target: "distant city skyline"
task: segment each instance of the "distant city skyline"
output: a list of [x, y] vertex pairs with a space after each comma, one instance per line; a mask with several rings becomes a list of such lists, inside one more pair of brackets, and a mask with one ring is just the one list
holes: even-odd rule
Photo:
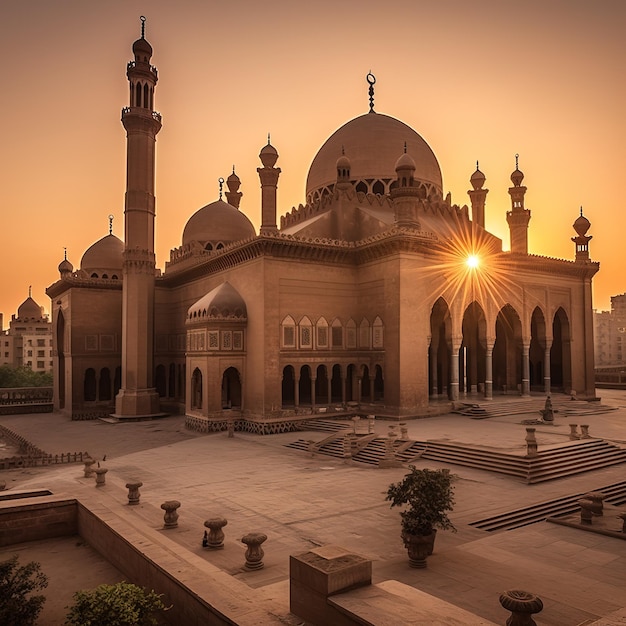
[[321, 142], [346, 121], [368, 110], [367, 72], [376, 74], [375, 110], [399, 118], [421, 134], [436, 154], [454, 204], [468, 204], [469, 178], [478, 162], [487, 179], [486, 227], [510, 246], [505, 212], [510, 209], [509, 187], [517, 153], [527, 189], [526, 206], [530, 209], [529, 252], [574, 260], [573, 224], [581, 208], [591, 223], [591, 258], [602, 266], [594, 281], [594, 308], [610, 309], [610, 297], [625, 292], [623, 237], [626, 215], [615, 206], [624, 163], [626, 92], [620, 67], [626, 48], [622, 35], [626, 6], [619, 0], [609, 0], [596, 7], [579, 0], [525, 3], [445, 1], [426, 9], [409, 2], [396, 3], [390, 12], [368, 2], [298, 6], [281, 0], [264, 7], [244, 3], [152, 2], [147, 8], [137, 1], [93, 5], [72, 0], [58, 4], [35, 0], [2, 8], [0, 51], [7, 64], [2, 104], [3, 140], [0, 163], [4, 176], [0, 197], [3, 212], [0, 275], [0, 306], [5, 326], [29, 293], [50, 312], [45, 288], [58, 279], [57, 267], [65, 252], [76, 270], [86, 248], [109, 232], [108, 214], [114, 215], [113, 233], [124, 239], [125, 137], [119, 114], [128, 101], [125, 71], [132, 41], [140, 35], [140, 14], [146, 14], [146, 36], [152, 45], [159, 79], [155, 108], [163, 114], [163, 128], [157, 140], [157, 266], [163, 268], [171, 250], [180, 245], [184, 225], [196, 210], [219, 197], [218, 178], [227, 177], [235, 166], [244, 196], [240, 207], [258, 229], [260, 221], [259, 152], [270, 132], [283, 171], [278, 188], [278, 216], [303, 202], [306, 174]]

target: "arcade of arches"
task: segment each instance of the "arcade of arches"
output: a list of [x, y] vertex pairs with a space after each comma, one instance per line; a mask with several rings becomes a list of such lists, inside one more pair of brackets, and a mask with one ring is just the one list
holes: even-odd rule
[[[441, 297], [432, 308], [430, 319], [431, 339], [429, 353], [429, 387], [431, 397], [447, 397], [454, 400], [461, 394], [481, 394], [490, 399], [494, 393], [518, 392], [526, 396], [532, 391], [542, 391], [549, 394], [551, 390], [569, 392], [571, 388], [571, 362], [569, 318], [562, 307], [558, 308], [551, 320], [547, 321], [542, 309], [536, 307], [527, 323], [523, 323], [514, 307], [508, 303], [499, 310], [494, 320], [489, 320], [480, 304], [475, 301], [467, 305], [460, 325], [454, 325], [447, 302]], [[460, 326], [461, 334], [454, 334], [454, 326]]]

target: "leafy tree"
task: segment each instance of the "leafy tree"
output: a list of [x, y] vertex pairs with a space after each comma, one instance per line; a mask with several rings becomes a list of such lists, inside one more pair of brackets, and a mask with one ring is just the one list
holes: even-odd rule
[[0, 388], [23, 387], [48, 387], [53, 385], [53, 376], [52, 372], [35, 372], [26, 367], [12, 367], [8, 365], [4, 365], [0, 367]]
[[46, 599], [44, 595], [30, 595], [35, 591], [40, 591], [48, 586], [48, 577], [40, 571], [40, 564], [32, 561], [23, 566], [18, 566], [18, 557], [14, 556], [10, 559], [0, 563], [0, 623], [4, 626], [32, 626], [36, 621]]
[[66, 617], [66, 626], [154, 626], [158, 624], [156, 614], [167, 609], [161, 600], [161, 596], [152, 590], [148, 591], [130, 583], [121, 582], [113, 585], [103, 584], [91, 590], [83, 590], [77, 592], [73, 595], [75, 603], [70, 609]]

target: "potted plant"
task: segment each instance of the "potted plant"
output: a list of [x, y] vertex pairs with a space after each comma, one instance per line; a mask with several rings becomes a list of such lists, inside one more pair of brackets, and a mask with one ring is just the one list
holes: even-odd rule
[[437, 528], [456, 531], [447, 514], [453, 508], [454, 502], [452, 481], [457, 478], [446, 469], [433, 470], [427, 469], [418, 469], [410, 464], [409, 471], [401, 481], [390, 485], [387, 491], [386, 500], [391, 501], [391, 507], [409, 505], [401, 514], [402, 538], [409, 555], [409, 562], [412, 567], [426, 567], [426, 556], [432, 553]]

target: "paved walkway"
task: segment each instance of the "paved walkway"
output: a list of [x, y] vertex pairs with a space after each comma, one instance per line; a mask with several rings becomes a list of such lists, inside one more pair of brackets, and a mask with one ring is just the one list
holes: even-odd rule
[[[184, 430], [183, 417], [168, 417], [157, 421], [110, 424], [102, 422], [73, 422], [60, 415], [1, 416], [0, 422], [50, 453], [86, 451], [101, 460], [106, 453], [107, 487], [96, 491], [82, 476], [82, 466], [2, 471], [0, 477], [12, 489], [42, 487], [67, 494], [79, 491], [86, 496], [106, 500], [123, 510], [128, 479], [142, 479], [141, 504], [133, 510], [152, 528], [162, 527], [161, 502], [174, 498], [181, 501], [179, 526], [167, 536], [242, 581], [276, 604], [278, 613], [288, 616], [288, 556], [320, 545], [337, 544], [373, 559], [374, 580], [398, 579], [497, 623], [504, 623], [508, 614], [497, 602], [501, 590], [519, 588], [537, 593], [544, 601], [544, 610], [537, 618], [538, 624], [562, 626], [579, 624], [615, 613], [626, 605], [626, 542], [543, 522], [512, 531], [489, 533], [468, 526], [469, 522], [531, 504], [594, 489], [626, 479], [626, 464], [567, 478], [529, 486], [506, 476], [460, 467], [451, 468], [460, 477], [456, 484], [456, 507], [451, 517], [459, 532], [438, 532], [436, 549], [425, 570], [410, 569], [399, 535], [399, 514], [384, 501], [387, 485], [402, 478], [406, 470], [353, 466], [331, 457], [310, 455], [283, 447], [303, 435], [296, 433], [261, 437], [240, 433], [230, 440], [225, 433], [201, 435]], [[525, 431], [521, 421], [529, 415], [511, 415], [478, 421], [455, 414], [408, 422], [409, 438], [447, 440], [523, 452]], [[600, 391], [604, 402], [618, 410], [583, 418], [593, 436], [626, 442], [626, 391]], [[242, 568], [245, 547], [238, 539], [249, 531], [266, 532], [264, 569], [249, 573]], [[201, 549], [204, 520], [217, 514], [227, 518], [225, 550], [211, 554]], [[537, 426], [539, 446], [567, 441], [570, 419], [557, 413], [554, 426]], [[444, 467], [440, 462], [416, 461], [417, 467]], [[305, 438], [322, 439], [325, 433], [309, 432]], [[388, 425], [379, 421], [377, 431], [384, 434]]]

